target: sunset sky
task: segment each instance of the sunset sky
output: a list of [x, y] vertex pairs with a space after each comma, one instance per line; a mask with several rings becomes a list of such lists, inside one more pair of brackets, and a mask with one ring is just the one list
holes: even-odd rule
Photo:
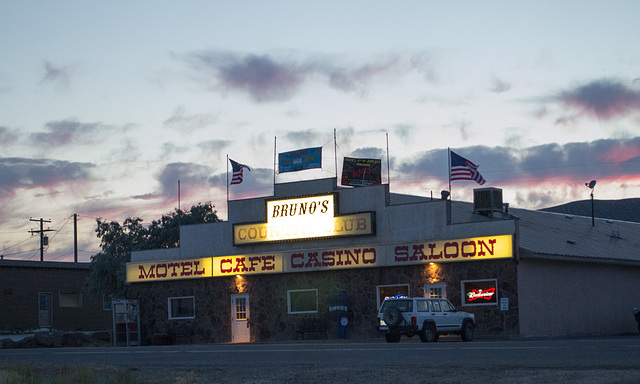
[[[95, 218], [121, 221], [130, 216], [143, 217], [147, 223], [177, 209], [179, 179], [181, 208], [212, 200], [221, 218], [226, 219], [227, 156], [249, 167], [242, 184], [230, 186], [231, 199], [272, 195], [274, 175], [274, 154], [309, 147], [323, 147], [323, 169], [276, 175], [276, 183], [332, 177], [341, 171], [343, 157], [371, 157], [383, 159], [383, 183], [389, 182], [391, 192], [439, 197], [448, 186], [447, 147], [479, 165], [487, 187], [503, 188], [504, 200], [513, 207], [537, 209], [590, 198], [586, 183], [596, 178], [595, 199], [620, 199], [640, 196], [640, 1], [492, 1], [488, 2], [424, 1], [98, 1], [24, 1], [0, 4], [0, 252], [7, 259], [39, 259], [39, 240], [29, 232], [39, 227], [28, 218], [51, 220], [45, 260], [66, 261], [73, 260], [73, 213], [78, 214], [79, 261], [88, 261], [100, 248], [95, 233]], [[454, 181], [451, 192], [454, 200], [471, 201], [475, 181]], [[334, 129], [338, 148], [334, 152]]]

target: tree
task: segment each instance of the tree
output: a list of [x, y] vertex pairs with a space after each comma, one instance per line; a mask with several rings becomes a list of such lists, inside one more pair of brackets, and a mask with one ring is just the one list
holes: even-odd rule
[[217, 222], [221, 221], [218, 217], [211, 201], [192, 206], [189, 212], [176, 210], [167, 215], [163, 215], [159, 220], [153, 220], [148, 227], [142, 225], [143, 219], [138, 217], [128, 218], [121, 225], [116, 221], [109, 221], [98, 218], [96, 232], [100, 242], [101, 251], [91, 257], [90, 274], [85, 284], [85, 292], [100, 299], [103, 295], [111, 295], [115, 297], [127, 297], [129, 287], [126, 283], [126, 263], [131, 261], [131, 252], [151, 249], [174, 248], [179, 246], [179, 229], [182, 225], [186, 225]]

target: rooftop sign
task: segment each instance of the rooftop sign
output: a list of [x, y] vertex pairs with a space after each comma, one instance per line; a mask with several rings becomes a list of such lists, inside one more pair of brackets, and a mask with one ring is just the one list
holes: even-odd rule
[[279, 200], [267, 201], [267, 223], [234, 224], [234, 245], [241, 245], [281, 241], [363, 235], [374, 235], [373, 212], [367, 212], [341, 216], [336, 216], [334, 194]]

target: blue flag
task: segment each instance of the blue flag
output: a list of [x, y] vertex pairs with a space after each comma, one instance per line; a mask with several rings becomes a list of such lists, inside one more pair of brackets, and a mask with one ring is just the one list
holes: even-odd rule
[[281, 153], [278, 154], [279, 173], [293, 172], [298, 171], [316, 168], [321, 168], [322, 152], [322, 147], [316, 147]]

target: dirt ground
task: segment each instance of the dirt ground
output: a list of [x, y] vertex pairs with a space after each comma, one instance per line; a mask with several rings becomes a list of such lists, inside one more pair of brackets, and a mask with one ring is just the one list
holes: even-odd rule
[[272, 384], [292, 383], [346, 383], [350, 384], [391, 383], [446, 383], [489, 384], [572, 383], [625, 384], [640, 383], [640, 367], [633, 369], [625, 369], [615, 368], [607, 369], [525, 368], [511, 367], [489, 368], [461, 367], [428, 368], [407, 366], [389, 367], [381, 367], [372, 369], [334, 368], [300, 365], [294, 370], [289, 367], [249, 370], [245, 367], [229, 368], [204, 367], [196, 370], [180, 370], [167, 375], [158, 370], [152, 372], [140, 372], [145, 378], [149, 374], [154, 374], [159, 381], [152, 381], [158, 383], [193, 384], [214, 383]]

